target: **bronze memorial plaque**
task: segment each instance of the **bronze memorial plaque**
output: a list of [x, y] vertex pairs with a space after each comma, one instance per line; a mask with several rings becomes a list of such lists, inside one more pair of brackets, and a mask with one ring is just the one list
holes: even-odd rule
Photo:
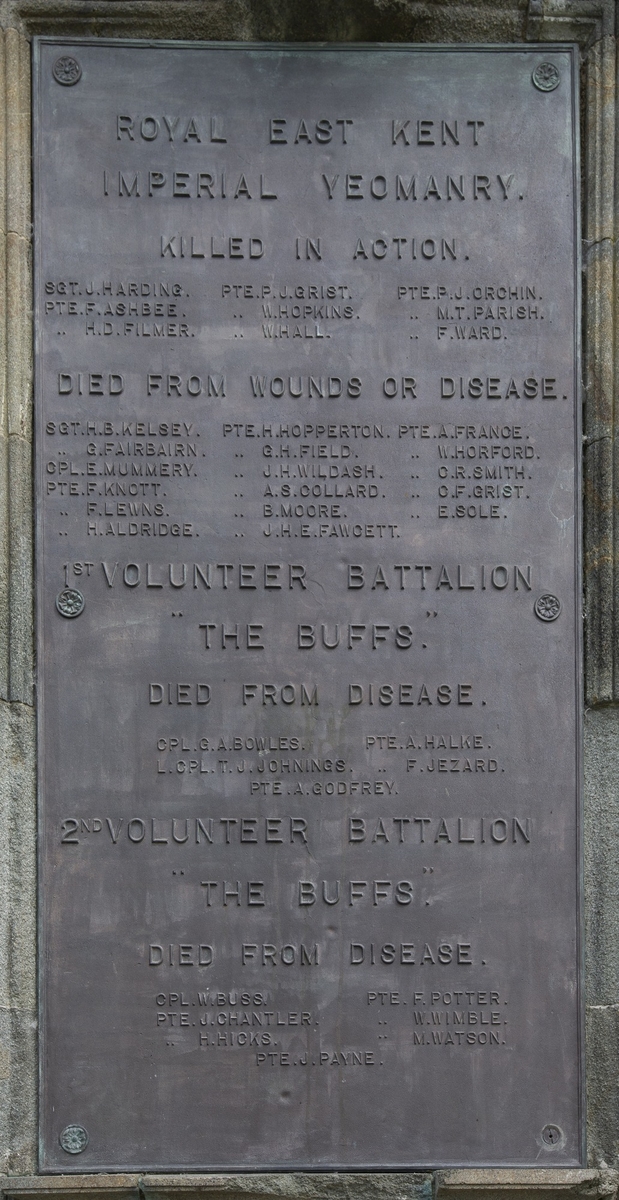
[[582, 1162], [579, 973], [580, 642], [577, 65], [574, 47], [254, 46], [38, 39], [35, 51], [36, 376], [40, 742], [42, 1157], [43, 1171], [418, 1168], [453, 1164], [563, 1166]]

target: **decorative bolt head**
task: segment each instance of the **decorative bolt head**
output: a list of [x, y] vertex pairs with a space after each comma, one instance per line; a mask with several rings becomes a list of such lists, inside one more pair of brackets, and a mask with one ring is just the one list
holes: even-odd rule
[[72, 1124], [64, 1128], [59, 1136], [59, 1141], [61, 1146], [64, 1151], [70, 1154], [78, 1154], [83, 1152], [89, 1144], [89, 1136], [86, 1130], [82, 1125]]
[[82, 74], [82, 69], [77, 59], [71, 56], [64, 55], [56, 60], [52, 68], [52, 73], [57, 83], [63, 86], [72, 86], [78, 83]]
[[544, 62], [537, 65], [531, 74], [532, 82], [537, 89], [543, 92], [550, 92], [556, 89], [559, 85], [561, 76], [557, 67], [552, 62]]
[[85, 605], [85, 599], [82, 593], [78, 589], [72, 588], [64, 588], [58, 594], [56, 598], [56, 608], [60, 615], [66, 618], [73, 618], [78, 616], [83, 612]]
[[534, 611], [536, 616], [541, 620], [545, 622], [552, 622], [558, 618], [562, 610], [561, 602], [557, 596], [549, 593], [539, 596], [534, 605]]

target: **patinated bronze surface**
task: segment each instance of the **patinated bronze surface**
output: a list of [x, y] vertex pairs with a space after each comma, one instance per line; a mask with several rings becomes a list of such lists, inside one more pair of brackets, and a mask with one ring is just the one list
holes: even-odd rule
[[573, 48], [481, 49], [212, 47], [39, 40], [35, 55], [37, 434], [41, 860], [42, 1169], [51, 1172], [250, 1168], [387, 1168], [457, 1164], [575, 1165], [581, 1161], [578, 899], [579, 693], [579, 431], [575, 68]]

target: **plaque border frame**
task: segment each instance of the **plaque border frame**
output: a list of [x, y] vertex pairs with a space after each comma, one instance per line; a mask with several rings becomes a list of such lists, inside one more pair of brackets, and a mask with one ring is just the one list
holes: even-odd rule
[[[464, 42], [319, 42], [196, 40], [162, 38], [100, 37], [57, 33], [31, 36], [32, 260], [33, 453], [33, 568], [36, 723], [36, 818], [37, 838], [36, 861], [37, 929], [36, 954], [38, 1035], [37, 1071], [38, 1087], [38, 1169], [43, 1180], [61, 1177], [146, 1174], [156, 1176], [240, 1175], [364, 1175], [466, 1171], [548, 1171], [575, 1172], [587, 1167], [587, 1115], [585, 1033], [584, 786], [583, 763], [583, 735], [585, 692], [583, 569], [583, 542], [586, 519], [583, 450], [590, 439], [583, 437], [583, 413], [586, 397], [583, 379], [583, 278], [584, 260], [582, 237], [583, 186], [581, 148], [580, 66], [583, 56], [580, 44], [574, 41]], [[42, 274], [39, 260], [41, 207], [38, 202], [40, 181], [40, 91], [38, 85], [41, 67], [39, 48], [43, 45], [135, 48], [269, 52], [360, 52], [387, 51], [427, 53], [568, 53], [571, 59], [572, 171], [573, 202], [572, 231], [574, 258], [574, 413], [575, 521], [573, 586], [576, 600], [574, 650], [576, 744], [574, 748], [576, 837], [575, 876], [578, 1090], [579, 1162], [557, 1166], [551, 1161], [414, 1163], [383, 1165], [268, 1164], [195, 1167], [96, 1167], [86, 1172], [82, 1164], [68, 1162], [64, 1168], [41, 1167], [44, 1151], [40, 1121], [45, 1091], [45, 980], [42, 965], [45, 926], [41, 901], [43, 854], [43, 787], [40, 748], [43, 743], [43, 700], [39, 683], [43, 653], [39, 548], [43, 545], [41, 503], [37, 492], [39, 455], [43, 453], [42, 438], [38, 428], [40, 376], [40, 330], [36, 319]]]

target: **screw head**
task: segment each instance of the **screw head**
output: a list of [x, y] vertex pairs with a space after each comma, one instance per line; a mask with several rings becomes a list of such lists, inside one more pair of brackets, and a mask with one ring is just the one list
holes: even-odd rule
[[561, 76], [557, 67], [552, 62], [544, 62], [537, 65], [533, 71], [531, 76], [534, 86], [539, 90], [543, 92], [550, 92], [556, 89], [559, 85]]
[[548, 1124], [542, 1129], [541, 1136], [544, 1145], [551, 1147], [556, 1147], [563, 1139], [563, 1134], [561, 1128], [554, 1124]]
[[78, 616], [83, 612], [85, 605], [85, 599], [82, 593], [78, 589], [72, 588], [64, 588], [58, 594], [56, 598], [56, 608], [60, 615], [66, 618], [74, 618]]
[[57, 83], [63, 86], [72, 86], [77, 84], [82, 74], [82, 69], [77, 59], [68, 55], [64, 55], [56, 60], [52, 68], [52, 74]]
[[64, 1151], [70, 1154], [79, 1154], [85, 1150], [89, 1142], [89, 1136], [86, 1130], [82, 1125], [72, 1124], [64, 1128], [59, 1136], [59, 1141], [61, 1146]]
[[541, 620], [545, 622], [552, 622], [558, 618], [562, 610], [561, 602], [558, 597], [550, 593], [539, 596], [534, 605], [534, 611], [536, 616]]

